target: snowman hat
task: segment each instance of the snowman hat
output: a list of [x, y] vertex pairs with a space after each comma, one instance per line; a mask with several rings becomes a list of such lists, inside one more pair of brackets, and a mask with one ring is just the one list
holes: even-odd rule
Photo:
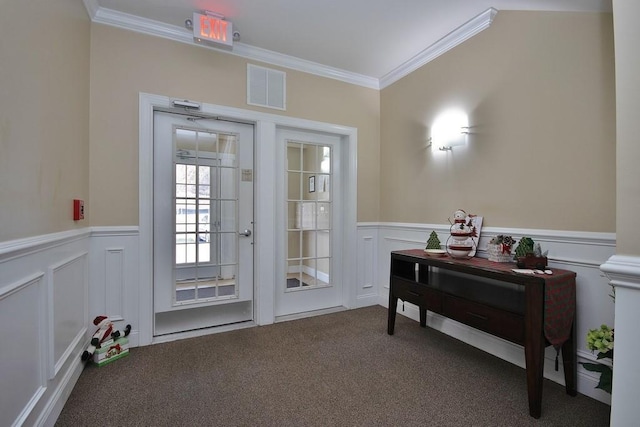
[[98, 316], [93, 320], [94, 325], [98, 326], [99, 325], [103, 322], [109, 319], [108, 318], [107, 316]]

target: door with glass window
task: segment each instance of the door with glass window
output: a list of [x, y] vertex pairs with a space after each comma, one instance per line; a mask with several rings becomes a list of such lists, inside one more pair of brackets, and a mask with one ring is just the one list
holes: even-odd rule
[[334, 214], [340, 210], [339, 184], [340, 178], [338, 163], [340, 137], [319, 133], [288, 130], [279, 130], [277, 141], [284, 146], [285, 158], [282, 170], [284, 185], [282, 205], [283, 228], [286, 239], [281, 247], [282, 272], [276, 285], [276, 317], [342, 306], [342, 285], [338, 279], [341, 275], [336, 273], [340, 267], [340, 247], [336, 245], [341, 228], [340, 218]]
[[203, 116], [156, 111], [154, 117], [154, 336], [253, 320], [253, 125], [229, 122]]

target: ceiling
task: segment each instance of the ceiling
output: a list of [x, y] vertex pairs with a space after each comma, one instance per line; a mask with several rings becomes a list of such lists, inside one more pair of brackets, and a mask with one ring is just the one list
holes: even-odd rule
[[185, 28], [185, 20], [192, 17], [193, 12], [211, 11], [222, 14], [240, 34], [240, 40], [234, 44], [232, 52], [244, 56], [262, 58], [279, 58], [280, 62], [265, 60], [280, 65], [298, 63], [302, 68], [316, 66], [336, 76], [347, 76], [369, 82], [384, 79], [440, 40], [490, 8], [501, 10], [590, 11], [611, 11], [611, 0], [288, 0], [84, 0], [87, 10], [94, 21], [151, 33], [162, 36], [170, 35], [192, 41], [191, 32]]

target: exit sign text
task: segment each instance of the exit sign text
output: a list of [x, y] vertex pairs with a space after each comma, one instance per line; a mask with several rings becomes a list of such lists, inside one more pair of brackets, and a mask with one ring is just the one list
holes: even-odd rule
[[226, 46], [233, 46], [233, 36], [232, 23], [211, 15], [197, 13], [193, 13], [193, 36], [196, 41], [201, 42], [209, 42], [214, 44], [218, 44]]

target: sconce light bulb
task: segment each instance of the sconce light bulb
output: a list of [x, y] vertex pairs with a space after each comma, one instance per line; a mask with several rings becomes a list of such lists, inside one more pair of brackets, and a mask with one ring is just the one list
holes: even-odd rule
[[461, 110], [446, 110], [438, 115], [431, 126], [431, 135], [433, 140], [438, 146], [440, 151], [451, 151], [453, 146], [465, 145], [466, 141], [465, 136], [469, 133], [468, 120], [467, 114]]

